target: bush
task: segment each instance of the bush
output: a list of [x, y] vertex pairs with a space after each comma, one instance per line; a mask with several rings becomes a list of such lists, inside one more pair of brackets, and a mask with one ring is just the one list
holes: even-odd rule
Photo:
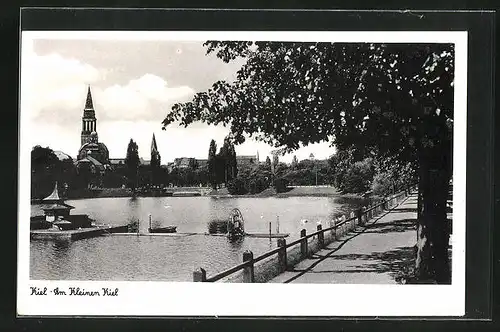
[[288, 180], [283, 178], [279, 178], [274, 181], [274, 187], [277, 193], [281, 193], [287, 191], [288, 185]]
[[374, 174], [373, 166], [371, 158], [367, 158], [362, 161], [357, 162], [352, 165], [347, 171], [343, 179], [343, 191], [350, 193], [363, 193], [367, 191], [370, 187]]
[[228, 182], [227, 185], [228, 192], [232, 195], [239, 195], [246, 194], [247, 190], [245, 186], [245, 182], [240, 178], [236, 178]]
[[131, 233], [137, 233], [139, 230], [139, 221], [137, 220], [132, 220], [127, 224], [128, 228], [128, 232]]
[[392, 182], [390, 174], [386, 172], [382, 172], [384, 173], [379, 173], [375, 175], [373, 180], [372, 187], [373, 194], [381, 196], [386, 196], [390, 194], [392, 190]]
[[257, 178], [255, 179], [251, 179], [248, 184], [248, 191], [252, 194], [260, 193], [262, 191], [268, 187], [265, 183], [265, 180], [261, 178]]
[[209, 234], [223, 234], [227, 233], [228, 229], [227, 224], [228, 224], [227, 220], [211, 220], [208, 224], [208, 228]]

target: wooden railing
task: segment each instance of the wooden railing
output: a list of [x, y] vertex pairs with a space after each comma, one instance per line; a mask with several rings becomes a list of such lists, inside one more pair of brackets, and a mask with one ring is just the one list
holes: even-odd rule
[[300, 231], [300, 238], [289, 243], [283, 238], [279, 238], [277, 242], [278, 247], [254, 258], [252, 251], [246, 250], [243, 254], [243, 262], [239, 264], [210, 277], [206, 277], [206, 270], [200, 268], [193, 272], [193, 282], [216, 282], [239, 271], [243, 270], [243, 282], [247, 283], [251, 283], [255, 282], [255, 275], [254, 270], [255, 264], [277, 254], [278, 258], [279, 273], [285, 272], [288, 266], [287, 253], [287, 249], [300, 244], [300, 259], [306, 259], [311, 253], [308, 247], [309, 239], [317, 237], [319, 250], [326, 246], [325, 239], [325, 233], [330, 231], [333, 236], [333, 241], [337, 239], [337, 229], [341, 229], [341, 236], [346, 229], [352, 228], [358, 225], [363, 225], [368, 221], [386, 209], [390, 209], [397, 205], [401, 200], [409, 195], [416, 187], [412, 186], [397, 194], [391, 196], [376, 204], [365, 209], [358, 209], [354, 214], [352, 211], [350, 217], [327, 228], [323, 229], [321, 224], [317, 225], [317, 231], [307, 235], [305, 228]]

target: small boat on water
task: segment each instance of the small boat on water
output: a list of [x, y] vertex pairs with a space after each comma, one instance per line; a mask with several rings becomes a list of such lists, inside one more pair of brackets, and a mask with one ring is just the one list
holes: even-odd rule
[[151, 233], [176, 233], [177, 226], [170, 226], [156, 227], [152, 227], [152, 217], [153, 216], [149, 215], [149, 223], [148, 232]]
[[176, 230], [177, 226], [167, 226], [165, 227], [154, 227], [156, 228], [149, 227], [148, 230], [149, 233], [176, 233]]

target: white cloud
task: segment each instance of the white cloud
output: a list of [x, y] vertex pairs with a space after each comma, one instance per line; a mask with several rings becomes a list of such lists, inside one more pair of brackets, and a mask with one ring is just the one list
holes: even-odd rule
[[29, 114], [31, 118], [37, 118], [43, 110], [48, 110], [49, 115], [56, 109], [70, 111], [81, 107], [82, 94], [87, 84], [91, 84], [98, 81], [101, 77], [99, 72], [96, 68], [75, 59], [68, 59], [54, 53], [48, 55], [40, 56], [35, 53], [33, 49], [33, 42], [29, 40], [23, 40], [22, 49], [21, 80], [21, 90], [22, 105], [24, 109], [29, 109]]
[[103, 121], [114, 120], [153, 120], [160, 122], [174, 103], [188, 100], [195, 93], [189, 86], [169, 87], [166, 80], [153, 74], [147, 73], [140, 77], [131, 79], [127, 84], [106, 86], [105, 78], [110, 72], [109, 68], [97, 68], [76, 59], [67, 58], [53, 52], [47, 55], [38, 55], [33, 51], [33, 41], [24, 41], [22, 51], [22, 104], [24, 109], [29, 109], [30, 117], [39, 121], [51, 123], [66, 123], [75, 121], [80, 117], [86, 98], [87, 86], [91, 84], [94, 103], [98, 119]]
[[155, 120], [160, 124], [170, 107], [177, 102], [187, 101], [194, 93], [192, 89], [186, 86], [176, 87], [168, 87], [166, 82], [163, 78], [148, 73], [137, 79], [132, 80], [126, 85], [115, 85], [102, 89], [93, 89], [94, 103], [98, 109], [100, 116], [103, 120], [143, 120], [148, 119]]

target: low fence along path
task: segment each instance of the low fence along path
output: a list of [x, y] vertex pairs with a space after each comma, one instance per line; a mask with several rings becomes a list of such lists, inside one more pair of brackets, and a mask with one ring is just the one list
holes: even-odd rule
[[398, 283], [401, 276], [414, 265], [414, 248], [417, 238], [416, 228], [417, 212], [417, 192], [412, 192], [402, 203], [389, 210], [384, 212], [363, 226], [359, 225], [338, 239], [286, 271], [269, 281], [273, 283], [325, 283], [356, 284], [393, 284]]
[[[303, 228], [300, 232], [300, 238], [287, 243], [286, 238], [279, 238], [277, 242], [278, 247], [256, 257], [251, 250], [243, 252], [242, 263], [225, 270], [214, 275], [207, 276], [206, 270], [201, 267], [193, 271], [193, 282], [229, 282], [260, 283], [272, 281], [277, 282], [291, 282], [312, 271], [321, 262], [328, 259], [350, 241], [362, 234], [366, 235], [371, 233], [379, 236], [393, 231], [404, 232], [415, 227], [416, 210], [411, 203], [415, 204], [417, 187], [413, 185], [370, 206], [359, 209], [341, 217], [328, 221], [326, 227], [320, 222], [317, 226], [317, 231], [309, 234]], [[402, 262], [400, 266], [388, 266], [396, 271], [404, 271], [404, 267], [411, 261], [411, 247], [398, 247], [398, 251], [387, 253], [387, 260]], [[359, 259], [364, 251], [357, 252], [353, 250], [353, 255]], [[369, 238], [368, 243], [374, 246], [377, 241]], [[398, 213], [407, 214], [394, 217], [396, 207]], [[352, 256], [335, 256], [341, 258], [348, 259]], [[366, 244], [359, 247], [365, 250]], [[399, 207], [403, 201], [405, 207]], [[385, 217], [389, 213], [393, 213], [390, 217]], [[384, 239], [392, 241], [390, 237]], [[281, 274], [283, 274], [280, 278], [275, 278]], [[403, 240], [405, 244], [409, 241]], [[305, 260], [302, 264], [298, 264]]]

